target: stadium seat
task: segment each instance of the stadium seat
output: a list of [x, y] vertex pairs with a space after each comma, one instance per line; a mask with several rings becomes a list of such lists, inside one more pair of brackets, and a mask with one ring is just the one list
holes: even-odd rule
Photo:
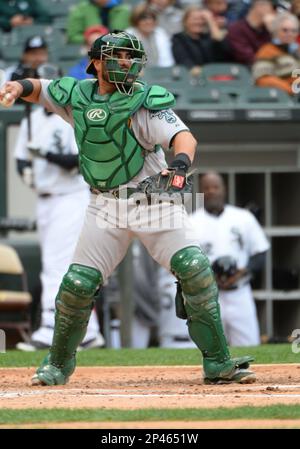
[[28, 290], [26, 274], [20, 259], [15, 249], [8, 245], [0, 244], [0, 329], [12, 329], [18, 332], [24, 341], [29, 341], [30, 329], [29, 307], [32, 301], [31, 295]]
[[3, 46], [1, 50], [2, 57], [6, 64], [9, 65], [13, 62], [17, 62], [20, 58], [22, 54], [22, 47], [19, 45], [12, 45], [8, 46]]
[[65, 32], [65, 31], [67, 28], [67, 17], [65, 16], [61, 16], [59, 17], [55, 17], [53, 21], [52, 25], [55, 31], [56, 30], [57, 30]]
[[232, 104], [232, 100], [228, 94], [222, 91], [215, 87], [205, 86], [207, 87], [190, 87], [183, 90], [177, 99], [177, 107], [179, 108], [182, 106], [191, 107], [195, 105], [208, 105]]
[[56, 54], [58, 61], [63, 61], [61, 62], [78, 60], [83, 57], [82, 56], [82, 46], [77, 44], [65, 44], [57, 48]]
[[145, 81], [150, 84], [157, 84], [162, 85], [169, 84], [172, 82], [182, 82], [188, 85], [190, 80], [189, 73], [186, 67], [177, 65], [173, 67], [145, 67], [142, 78]]
[[9, 40], [8, 45], [19, 45], [23, 46], [24, 42], [30, 37], [36, 35], [43, 36], [48, 43], [53, 41], [57, 42], [58, 36], [60, 42], [62, 40], [61, 36], [56, 35], [58, 33], [53, 34], [53, 28], [50, 24], [48, 25], [38, 24], [34, 24], [30, 26], [22, 26], [14, 28], [9, 34]]
[[249, 86], [252, 85], [252, 80], [251, 75], [249, 71], [245, 66], [241, 64], [229, 63], [211, 63], [203, 66], [199, 79], [199, 84], [201, 85], [214, 84], [227, 86], [229, 85], [239, 87]]
[[238, 104], [252, 103], [259, 104], [283, 104], [287, 106], [292, 106], [294, 103], [290, 96], [285, 92], [281, 90], [274, 88], [260, 87], [254, 86], [243, 90], [237, 99]]
[[58, 17], [67, 16], [71, 7], [77, 4], [79, 0], [39, 0], [39, 1], [43, 7], [47, 10], [48, 14], [52, 17]]

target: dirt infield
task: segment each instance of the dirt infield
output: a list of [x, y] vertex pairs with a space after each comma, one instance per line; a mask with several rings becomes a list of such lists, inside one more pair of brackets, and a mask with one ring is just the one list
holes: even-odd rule
[[[0, 369], [0, 407], [17, 409], [30, 408], [113, 408], [130, 410], [144, 408], [192, 408], [251, 406], [282, 404], [300, 404], [300, 364], [289, 364], [275, 365], [253, 365], [257, 376], [257, 382], [249, 385], [241, 385], [237, 384], [210, 386], [204, 385], [202, 379], [202, 370], [197, 366], [173, 366], [161, 367], [157, 366], [139, 367], [79, 367], [76, 371], [68, 385], [55, 387], [31, 387], [30, 382], [31, 375], [35, 372], [33, 368], [14, 368]], [[300, 427], [300, 421], [283, 421], [282, 425]], [[200, 428], [198, 423], [185, 423], [193, 428]], [[274, 427], [281, 427], [280, 421], [274, 420]], [[172, 428], [172, 423], [161, 423], [162, 426]], [[267, 420], [265, 427], [272, 427], [272, 421]], [[249, 421], [239, 423], [243, 427], [249, 426]], [[233, 422], [226, 422], [226, 427], [231, 427]], [[88, 424], [82, 422], [81, 427]], [[121, 423], [124, 429], [126, 423]], [[74, 427], [79, 425], [72, 423]]]

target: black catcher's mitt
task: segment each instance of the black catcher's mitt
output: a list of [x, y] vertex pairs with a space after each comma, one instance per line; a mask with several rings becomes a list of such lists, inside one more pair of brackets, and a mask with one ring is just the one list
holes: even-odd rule
[[165, 176], [160, 173], [148, 177], [138, 184], [138, 191], [142, 192], [148, 196], [153, 195], [162, 195], [167, 194], [169, 195], [178, 194], [182, 195], [186, 193], [192, 193], [192, 182], [191, 178], [188, 178], [185, 172], [180, 172], [174, 168], [167, 168], [168, 172]]
[[236, 274], [238, 270], [237, 267], [237, 263], [235, 259], [233, 257], [229, 256], [224, 256], [216, 259], [212, 265], [212, 268], [217, 278], [222, 281], [226, 281], [231, 277]]

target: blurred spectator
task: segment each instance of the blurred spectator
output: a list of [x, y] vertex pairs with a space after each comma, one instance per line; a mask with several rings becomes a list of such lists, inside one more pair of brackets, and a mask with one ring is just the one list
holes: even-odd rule
[[25, 42], [23, 53], [20, 60], [18, 64], [7, 68], [5, 72], [6, 80], [15, 80], [24, 78], [29, 77], [33, 78], [37, 78], [37, 70], [40, 65], [45, 64], [48, 60], [48, 49], [47, 44], [43, 37], [37, 35], [28, 38]]
[[0, 0], [0, 28], [6, 32], [10, 32], [13, 28], [21, 26], [29, 26], [33, 24], [44, 24], [51, 23], [51, 20], [49, 14], [39, 2], [39, 0]]
[[230, 23], [234, 22], [245, 17], [247, 14], [251, 5], [251, 0], [229, 0], [228, 3], [228, 7], [227, 16]]
[[140, 4], [134, 8], [131, 17], [131, 21], [132, 27], [127, 29], [128, 32], [135, 35], [142, 41], [147, 57], [147, 66], [153, 66], [168, 67], [174, 65], [174, 60], [171, 49], [171, 40], [167, 33], [161, 28], [157, 26], [157, 14], [146, 4]]
[[226, 30], [228, 26], [228, 21], [227, 14], [229, 5], [227, 0], [204, 0], [204, 7], [211, 12], [216, 22], [220, 29]]
[[192, 6], [186, 9], [183, 20], [184, 31], [173, 36], [172, 41], [172, 49], [175, 60], [177, 64], [184, 65], [192, 70], [192, 74], [195, 75], [200, 71], [201, 66], [207, 63], [225, 61], [227, 58], [227, 45], [223, 38], [223, 33], [220, 29], [215, 21], [211, 12], [196, 6]]
[[[291, 6], [291, 10], [290, 12], [296, 16], [297, 16], [299, 22], [300, 18], [300, 0], [292, 0]], [[300, 45], [300, 35], [298, 32], [297, 41]]]
[[67, 38], [69, 43], [84, 43], [84, 31], [89, 27], [95, 25], [103, 25], [111, 31], [116, 29], [123, 30], [129, 26], [130, 11], [129, 6], [121, 4], [123, 0], [85, 0], [72, 8], [69, 15], [67, 25]]
[[289, 13], [281, 13], [274, 19], [272, 34], [272, 42], [263, 45], [258, 51], [255, 57], [255, 62], [253, 66], [253, 74], [256, 84], [263, 87], [273, 87], [281, 89], [292, 95], [292, 83], [296, 80], [292, 76], [293, 70], [300, 69], [300, 56], [299, 45], [297, 42], [297, 38], [299, 31], [299, 22], [297, 17]]
[[183, 27], [182, 22], [183, 14], [184, 14], [183, 10], [175, 6], [175, 0], [146, 0], [149, 6], [157, 15], [158, 25], [162, 28], [171, 36], [182, 31]]
[[268, 28], [275, 15], [271, 0], [253, 0], [252, 4], [246, 17], [230, 25], [229, 28], [227, 37], [232, 53], [234, 60], [239, 63], [250, 65], [254, 62], [255, 54], [262, 45], [270, 41], [271, 37]]
[[68, 76], [70, 76], [80, 80], [88, 78], [93, 78], [94, 76], [86, 73], [86, 69], [89, 63], [89, 59], [87, 55], [87, 52], [91, 47], [93, 43], [96, 39], [109, 32], [108, 28], [102, 25], [96, 25], [89, 27], [85, 30], [84, 35], [84, 42], [85, 40], [84, 51], [86, 55], [80, 59], [78, 63], [69, 69]]

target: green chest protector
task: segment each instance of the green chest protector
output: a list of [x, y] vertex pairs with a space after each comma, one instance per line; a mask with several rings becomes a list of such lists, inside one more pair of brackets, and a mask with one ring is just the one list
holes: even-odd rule
[[136, 88], [132, 96], [121, 94], [117, 91], [112, 94], [98, 95], [98, 80], [88, 80], [78, 81], [69, 77], [53, 81], [48, 88], [48, 92], [55, 103], [63, 107], [71, 106], [74, 120], [75, 136], [79, 152], [80, 169], [85, 181], [91, 186], [103, 190], [110, 190], [128, 182], [139, 173], [143, 166], [146, 152], [136, 139], [129, 125], [131, 116], [142, 107], [153, 110], [160, 110], [172, 107], [175, 103], [174, 96], [161, 86], [148, 86], [142, 83], [136, 83]]

